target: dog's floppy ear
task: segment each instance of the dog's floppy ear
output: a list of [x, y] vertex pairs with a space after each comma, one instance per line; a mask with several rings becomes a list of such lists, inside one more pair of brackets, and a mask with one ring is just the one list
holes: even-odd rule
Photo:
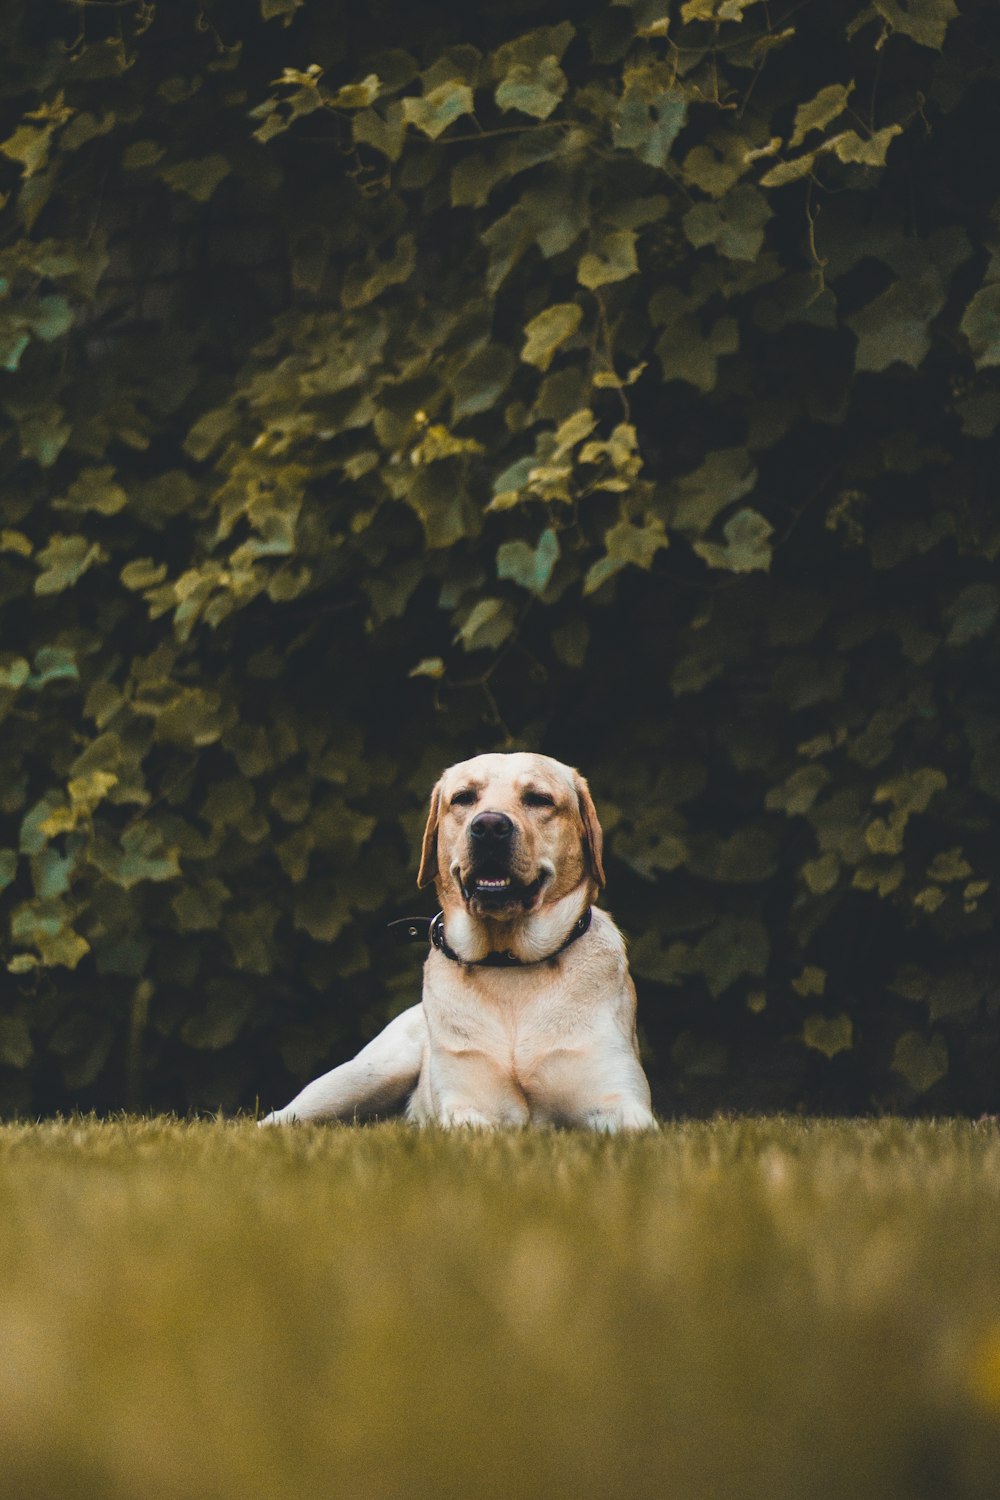
[[586, 781], [578, 772], [574, 775], [580, 813], [583, 825], [583, 842], [588, 871], [599, 887], [603, 888], [606, 882], [602, 859], [603, 847], [603, 833], [597, 815], [594, 803]]
[[441, 795], [441, 781], [435, 785], [432, 793], [428, 817], [423, 837], [421, 861], [417, 879], [418, 886], [422, 888], [434, 881], [438, 873], [437, 848], [437, 835]]

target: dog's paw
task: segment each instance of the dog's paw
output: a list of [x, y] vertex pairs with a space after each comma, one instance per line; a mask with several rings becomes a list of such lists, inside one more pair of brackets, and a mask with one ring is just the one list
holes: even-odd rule
[[438, 1122], [446, 1128], [469, 1128], [493, 1131], [508, 1123], [471, 1106], [458, 1106], [442, 1111]]
[[584, 1124], [590, 1129], [604, 1133], [656, 1131], [659, 1127], [653, 1115], [646, 1105], [640, 1102], [631, 1100], [623, 1100], [614, 1104], [596, 1107], [588, 1111], [584, 1119]]

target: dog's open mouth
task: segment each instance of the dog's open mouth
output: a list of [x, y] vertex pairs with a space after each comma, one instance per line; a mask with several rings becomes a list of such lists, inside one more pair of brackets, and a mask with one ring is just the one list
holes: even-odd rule
[[544, 872], [535, 880], [529, 883], [520, 880], [508, 873], [484, 867], [459, 877], [462, 894], [467, 903], [474, 903], [483, 909], [498, 909], [508, 907], [520, 907], [526, 910], [532, 906], [541, 890], [545, 880]]

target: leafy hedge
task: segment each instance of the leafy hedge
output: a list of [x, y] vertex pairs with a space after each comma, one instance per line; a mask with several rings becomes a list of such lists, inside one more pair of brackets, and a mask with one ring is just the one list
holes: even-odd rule
[[7, 1110], [86, 1104], [253, 1104], [328, 1066], [417, 994], [417, 959], [387, 950], [383, 922], [414, 907], [414, 855], [428, 789], [440, 766], [481, 748], [534, 745], [581, 764], [592, 779], [608, 833], [612, 904], [629, 934], [660, 1105], [990, 1108], [1000, 1056], [1000, 960], [995, 939], [1000, 733], [997, 693], [1000, 190], [997, 156], [1000, 17], [989, 2], [715, 0], [346, 6], [309, 0], [6, 7], [1, 178], [8, 225], [0, 252], [2, 775], [5, 994], [0, 1022], [0, 1099]]

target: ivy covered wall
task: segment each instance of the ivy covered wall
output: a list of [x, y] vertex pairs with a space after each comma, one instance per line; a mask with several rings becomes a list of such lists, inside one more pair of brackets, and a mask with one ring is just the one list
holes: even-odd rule
[[986, 0], [697, 0], [348, 6], [315, 0], [29, 3], [4, 7], [0, 179], [5, 225], [0, 253], [0, 713], [0, 878], [3, 888], [0, 1108], [254, 1106], [336, 1062], [418, 994], [419, 955], [386, 946], [385, 921], [427, 907], [413, 883], [426, 794], [441, 766], [483, 748], [537, 747], [579, 764], [592, 780], [608, 836], [610, 905], [630, 937], [651, 1074], [663, 1110], [741, 1107], [996, 1109], [1000, 1060], [998, 580], [1000, 380], [1000, 13]]

